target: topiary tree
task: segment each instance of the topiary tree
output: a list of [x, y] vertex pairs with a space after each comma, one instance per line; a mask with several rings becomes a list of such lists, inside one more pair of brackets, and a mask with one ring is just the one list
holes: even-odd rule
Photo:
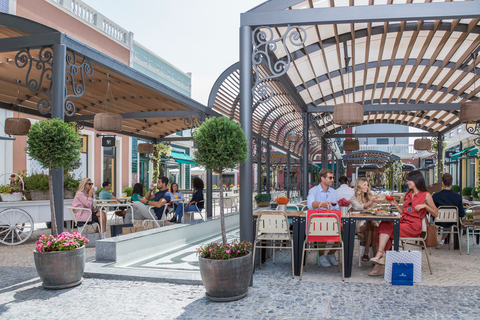
[[[222, 173], [226, 169], [234, 169], [237, 165], [246, 161], [247, 157], [247, 142], [243, 131], [239, 124], [225, 117], [220, 117], [216, 118], [211, 118], [205, 121], [200, 127], [195, 130], [193, 137], [194, 147], [195, 145], [194, 158], [196, 163], [203, 166], [208, 170], [211, 170], [219, 175], [219, 186], [223, 185]], [[220, 209], [222, 240], [224, 245], [227, 243], [225, 230], [223, 192], [220, 191]]]
[[52, 177], [53, 170], [61, 167], [68, 168], [72, 166], [79, 158], [82, 145], [82, 140], [75, 127], [74, 123], [69, 124], [60, 119], [47, 119], [36, 122], [32, 125], [27, 136], [27, 145], [25, 150], [30, 157], [38, 161], [44, 168], [49, 170], [49, 189], [51, 213], [51, 221], [52, 233], [56, 238], [58, 235], [55, 216]]

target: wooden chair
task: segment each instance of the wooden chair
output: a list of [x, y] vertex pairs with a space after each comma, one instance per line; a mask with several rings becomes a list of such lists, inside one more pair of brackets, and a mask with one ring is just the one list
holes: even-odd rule
[[[344, 249], [341, 231], [341, 217], [334, 213], [313, 213], [307, 216], [307, 228], [306, 237], [303, 246], [300, 275], [300, 281], [302, 279], [304, 264], [303, 262], [306, 257], [306, 252], [311, 251], [325, 251], [336, 250], [339, 254], [339, 261], [341, 257], [341, 264], [338, 265], [338, 271], [342, 270], [342, 281], [345, 281], [344, 268], [344, 256], [343, 251]], [[307, 264], [305, 262], [305, 272], [307, 268]], [[331, 245], [331, 247], [326, 248], [326, 245]]]
[[[437, 234], [451, 234], [449, 245], [449, 250], [453, 241], [453, 237], [455, 233], [459, 238], [459, 246], [460, 254], [462, 254], [461, 247], [461, 240], [460, 229], [458, 213], [458, 208], [455, 206], [440, 206], [438, 209], [438, 217], [436, 217], [434, 221], [436, 223], [453, 223], [452, 227], [444, 227], [437, 225], [435, 225], [437, 230]], [[456, 227], [456, 232], [455, 230]]]
[[[265, 210], [260, 212], [258, 216], [253, 251], [253, 264], [255, 267], [255, 257], [256, 249], [266, 248], [270, 248], [274, 250], [280, 246], [283, 249], [291, 249], [292, 273], [292, 280], [294, 277], [294, 258], [293, 239], [290, 234], [288, 219], [285, 211], [277, 211]], [[260, 261], [259, 268], [261, 268], [261, 251], [260, 249], [259, 256]]]
[[404, 248], [404, 245], [407, 244], [414, 246], [423, 247], [427, 261], [428, 266], [429, 268], [430, 274], [433, 274], [429, 260], [429, 256], [428, 249], [426, 245], [427, 230], [427, 226], [426, 219], [430, 219], [430, 215], [426, 214], [424, 218], [422, 220], [422, 231], [419, 237], [416, 238], [400, 237], [399, 240], [402, 245], [402, 248]]

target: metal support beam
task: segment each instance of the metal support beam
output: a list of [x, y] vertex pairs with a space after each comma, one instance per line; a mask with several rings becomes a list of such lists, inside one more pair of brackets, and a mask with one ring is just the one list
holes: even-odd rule
[[[120, 114], [123, 119], [141, 119], [162, 118], [176, 118], [194, 116], [198, 116], [199, 112], [195, 110], [182, 110], [180, 111], [157, 111], [145, 112], [123, 113]], [[92, 115], [87, 115], [73, 116], [69, 119], [72, 121], [93, 121], [95, 116], [93, 113]]]
[[286, 165], [287, 173], [285, 181], [284, 185], [285, 184], [287, 188], [287, 198], [290, 198], [291, 183], [290, 174], [290, 164], [291, 166], [290, 159], [290, 151], [288, 151], [287, 154], [287, 163]]
[[390, 133], [386, 132], [384, 133], [366, 133], [344, 134], [325, 134], [324, 137], [327, 138], [366, 138], [389, 137], [429, 137], [436, 136], [439, 134], [437, 133], [424, 132], [418, 133], [420, 132], [402, 133]]
[[162, 142], [167, 142], [184, 141], [192, 141], [193, 139], [193, 137], [186, 137], [176, 136], [174, 137], [166, 137], [159, 139], [158, 140]]
[[380, 22], [414, 21], [425, 20], [462, 19], [475, 18], [480, 16], [480, 7], [476, 1], [467, 1], [463, 2], [450, 2], [403, 4], [398, 4], [371, 6], [358, 6], [326, 8], [315, 8], [300, 10], [286, 10], [272, 11], [267, 13], [263, 12], [249, 12], [241, 14], [241, 26], [263, 26], [278, 27], [292, 25], [317, 25]]
[[[364, 114], [372, 113], [377, 112], [398, 112], [421, 111], [439, 110], [446, 111], [459, 111], [461, 104], [459, 103], [452, 103], [430, 104], [421, 103], [417, 104], [393, 104], [367, 105], [363, 105]], [[334, 105], [320, 106], [316, 106], [308, 105], [308, 113], [313, 113], [326, 112], [333, 113]]]
[[442, 179], [442, 164], [443, 148], [443, 135], [438, 135], [437, 139], [438, 143], [437, 154], [437, 172], [438, 182], [440, 183]]
[[261, 139], [256, 139], [257, 145], [256, 143], [257, 162], [257, 192], [260, 193], [262, 192], [262, 174], [261, 169], [262, 165], [262, 152]]
[[[65, 94], [66, 52], [66, 46], [61, 44], [56, 44], [53, 46], [52, 87], [52, 99], [51, 103], [52, 105], [51, 118], [59, 118], [64, 120], [65, 116], [64, 110]], [[63, 202], [64, 196], [64, 171], [62, 166], [53, 171], [52, 175], [53, 191], [55, 214], [58, 234], [62, 233], [64, 228], [64, 211], [63, 213], [64, 206]]]
[[247, 142], [247, 159], [240, 167], [240, 241], [248, 241], [253, 243], [254, 239], [253, 235], [252, 208], [252, 117], [252, 76], [252, 31], [251, 27], [245, 26], [240, 28], [240, 118], [241, 126], [244, 131]]
[[213, 213], [212, 202], [213, 204], [212, 197], [212, 187], [213, 183], [212, 174], [212, 170], [207, 170], [206, 173], [206, 185], [207, 183], [206, 190], [206, 196], [207, 200], [206, 213], [207, 218], [213, 217], [212, 216], [212, 211]]
[[266, 184], [267, 194], [271, 193], [270, 192], [270, 188], [272, 187], [271, 180], [272, 179], [271, 174], [270, 158], [271, 156], [271, 147], [269, 142], [267, 142], [266, 151]]
[[327, 144], [325, 138], [326, 137], [321, 137], [321, 157], [322, 169], [328, 167], [327, 152]]
[[303, 129], [303, 138], [302, 161], [302, 199], [306, 201], [308, 194], [308, 153], [309, 140], [308, 131], [308, 113], [303, 111], [302, 115]]

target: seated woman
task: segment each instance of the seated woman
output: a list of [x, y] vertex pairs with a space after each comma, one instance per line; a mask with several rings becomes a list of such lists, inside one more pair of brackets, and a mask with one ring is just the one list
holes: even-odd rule
[[[131, 199], [132, 201], [133, 214], [134, 220], [139, 220], [152, 219], [152, 218], [148, 211], [149, 205], [144, 204], [139, 201], [143, 198], [142, 195], [144, 190], [144, 186], [140, 183], [136, 183], [133, 188], [133, 191]], [[132, 223], [132, 211], [129, 207], [125, 216], [125, 223], [128, 224]]]
[[93, 184], [90, 178], [85, 178], [80, 181], [79, 186], [73, 201], [72, 206], [78, 208], [84, 208], [92, 210], [92, 215], [88, 221], [87, 220], [89, 217], [90, 213], [88, 210], [74, 209], [73, 211], [77, 221], [78, 226], [83, 226], [87, 221], [87, 224], [99, 223], [100, 216], [101, 214], [102, 224], [102, 238], [106, 238], [106, 212], [99, 213], [94, 206], [94, 201], [93, 197], [95, 190], [94, 192]]
[[[406, 177], [409, 190], [404, 197], [403, 209], [395, 200], [389, 200], [390, 204], [394, 205], [401, 214], [400, 225], [400, 237], [419, 237], [422, 231], [422, 220], [425, 216], [427, 211], [431, 213], [434, 217], [438, 216], [438, 211], [435, 205], [432, 197], [427, 191], [424, 178], [420, 171], [416, 170], [408, 173]], [[368, 274], [371, 276], [383, 275], [384, 271], [385, 255], [385, 250], [390, 250], [393, 237], [393, 221], [382, 221], [377, 229], [379, 248], [377, 254], [370, 261], [376, 264]]]
[[174, 212], [177, 208], [178, 204], [179, 203], [173, 200], [179, 199], [184, 200], [184, 196], [183, 193], [179, 192], [178, 191], [178, 184], [176, 183], [172, 183], [170, 187], [170, 192], [171, 200], [169, 204], [168, 205], [169, 209], [172, 208], [173, 208]]
[[[185, 206], [179, 205], [176, 210], [175, 215], [169, 222], [175, 222], [175, 219], [178, 223], [182, 223], [181, 222], [184, 212], [191, 211], [196, 211], [200, 212], [204, 207], [203, 199], [204, 200], [203, 194], [204, 184], [202, 179], [195, 177], [192, 183], [194, 190], [191, 201], [185, 204]], [[197, 209], [198, 206], [198, 211]]]
[[[381, 200], [377, 200], [376, 196], [374, 196], [370, 190], [368, 180], [364, 178], [360, 178], [356, 180], [354, 191], [354, 196], [350, 200], [353, 210], [363, 211], [364, 210], [373, 208], [373, 204], [382, 202]], [[359, 229], [360, 233], [364, 235], [365, 241], [365, 249], [364, 254], [362, 258], [363, 261], [369, 261], [368, 255], [370, 246], [372, 246], [374, 256], [377, 252], [376, 234], [377, 230], [377, 225], [376, 221], [367, 221], [362, 223]]]

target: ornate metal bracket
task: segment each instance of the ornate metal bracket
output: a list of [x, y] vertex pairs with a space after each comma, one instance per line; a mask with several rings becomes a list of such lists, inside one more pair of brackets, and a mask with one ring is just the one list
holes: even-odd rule
[[[72, 116], [75, 112], [75, 106], [73, 102], [67, 100], [72, 97], [81, 97], [85, 91], [85, 76], [90, 77], [92, 76], [94, 70], [90, 62], [85, 58], [83, 58], [82, 62], [77, 65], [77, 57], [73, 51], [68, 50], [66, 54], [66, 71], [65, 80], [66, 84], [65, 91], [65, 96], [64, 111], [67, 116]], [[75, 75], [80, 74], [81, 80], [75, 83]], [[72, 94], [68, 95], [69, 87]]]
[[[18, 68], [23, 68], [27, 67], [26, 82], [27, 88], [36, 95], [40, 97], [40, 99], [37, 103], [37, 108], [40, 113], [45, 114], [49, 113], [51, 109], [52, 80], [53, 72], [53, 49], [50, 47], [42, 47], [38, 53], [38, 57], [33, 57], [30, 52], [29, 48], [22, 49], [15, 55], [15, 63]], [[32, 73], [32, 68], [41, 73], [36, 79]]]
[[190, 128], [191, 129], [193, 135], [193, 129], [194, 129], [202, 124], [207, 119], [211, 117], [205, 113], [201, 112], [196, 117], [192, 116], [187, 116], [189, 117], [184, 118], [184, 123], [186, 127]]
[[473, 135], [474, 135], [478, 136], [474, 139], [474, 142], [476, 146], [480, 146], [480, 123], [479, 125], [478, 123], [474, 126], [469, 127], [467, 124], [467, 129], [466, 127], [467, 132]]
[[[285, 32], [281, 37], [274, 39], [274, 33], [271, 27], [265, 26], [255, 28], [252, 36], [253, 50], [252, 55], [252, 59], [254, 70], [254, 84], [252, 90], [253, 99], [259, 103], [264, 103], [269, 101], [273, 96], [273, 88], [269, 85], [265, 83], [259, 84], [269, 79], [278, 78], [287, 72], [290, 66], [291, 60], [290, 55], [286, 54], [285, 58], [274, 61], [274, 53], [278, 47], [278, 41], [282, 45], [285, 52], [288, 52], [287, 45], [288, 40], [292, 46], [299, 46], [303, 45], [306, 39], [306, 32], [301, 26], [289, 26]], [[262, 78], [258, 69], [259, 64], [266, 64], [271, 74]]]
[[309, 126], [313, 127], [319, 137], [321, 137], [326, 133], [328, 132], [327, 128], [328, 124], [332, 122], [333, 120], [333, 114], [331, 113], [323, 113], [323, 115], [317, 114], [309, 114]]

